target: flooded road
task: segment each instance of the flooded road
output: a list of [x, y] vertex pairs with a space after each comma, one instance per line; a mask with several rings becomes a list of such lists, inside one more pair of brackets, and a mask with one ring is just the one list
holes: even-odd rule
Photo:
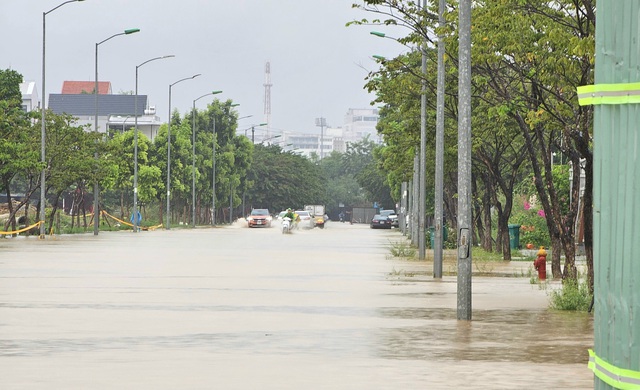
[[[473, 277], [473, 322], [456, 321], [456, 276], [434, 281], [426, 263], [389, 258], [389, 244], [403, 239], [396, 231], [371, 230], [365, 225], [351, 225], [332, 222], [325, 228], [282, 235], [277, 228], [250, 229], [235, 227], [208, 229], [113, 233], [54, 237], [45, 239], [0, 239], [0, 389], [441, 389], [458, 388], [487, 389], [593, 389], [593, 375], [587, 368], [588, 350], [593, 344], [592, 318], [585, 314], [551, 312], [547, 308], [548, 292], [530, 284], [529, 277]], [[504, 274], [523, 274], [515, 267]]]

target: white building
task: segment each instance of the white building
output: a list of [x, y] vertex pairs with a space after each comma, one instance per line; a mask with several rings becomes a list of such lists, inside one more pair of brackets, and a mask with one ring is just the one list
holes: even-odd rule
[[[320, 132], [312, 134], [286, 134], [285, 144], [292, 144], [284, 150], [293, 150], [308, 157], [315, 153], [318, 157], [328, 155], [334, 150], [342, 153], [346, 152], [348, 143], [354, 142], [358, 142], [367, 137], [371, 140], [377, 143], [381, 143], [381, 138], [378, 134], [376, 128], [379, 117], [378, 110], [372, 108], [358, 109], [350, 108], [345, 116], [343, 127], [325, 127], [323, 133], [321, 142], [320, 139]], [[322, 153], [320, 153], [320, 147], [322, 147]]]
[[346, 142], [357, 142], [369, 136], [369, 139], [377, 143], [381, 143], [381, 138], [378, 134], [376, 128], [379, 118], [378, 109], [371, 108], [359, 109], [350, 108], [345, 116], [344, 125], [344, 133], [343, 137]]
[[20, 88], [22, 96], [22, 107], [23, 111], [28, 112], [32, 111], [39, 107], [39, 100], [36, 85], [34, 81], [27, 81], [20, 84]]
[[[137, 121], [137, 126], [139, 134], [144, 134], [152, 142], [157, 135], [159, 128], [163, 123], [156, 114], [155, 106], [148, 109], [144, 110], [144, 115], [138, 116]], [[107, 127], [111, 133], [124, 132], [135, 128], [136, 122], [135, 115], [109, 115], [107, 123]]]

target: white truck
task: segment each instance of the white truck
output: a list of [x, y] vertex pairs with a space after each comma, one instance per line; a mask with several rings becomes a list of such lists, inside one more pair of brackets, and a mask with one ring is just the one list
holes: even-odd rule
[[324, 205], [305, 205], [303, 209], [309, 212], [313, 219], [315, 226], [323, 229], [326, 221], [325, 214], [325, 209]]

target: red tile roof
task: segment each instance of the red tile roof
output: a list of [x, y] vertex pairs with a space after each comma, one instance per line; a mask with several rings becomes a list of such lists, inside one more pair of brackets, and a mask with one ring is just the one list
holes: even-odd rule
[[[64, 81], [61, 93], [64, 94], [81, 94], [83, 93], [92, 94], [95, 88], [95, 81]], [[98, 88], [99, 94], [112, 94], [111, 83], [106, 81], [98, 82]]]

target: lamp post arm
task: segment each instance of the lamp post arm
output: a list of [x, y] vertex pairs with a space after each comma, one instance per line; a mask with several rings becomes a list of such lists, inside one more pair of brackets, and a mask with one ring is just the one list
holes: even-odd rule
[[157, 60], [168, 58], [172, 58], [176, 56], [174, 55], [165, 55], [167, 56], [163, 56], [157, 57], [147, 60], [140, 64], [136, 66], [136, 69], [146, 64], [147, 63]]
[[170, 83], [170, 88], [175, 85], [181, 82], [188, 80], [193, 79], [201, 75], [202, 74], [197, 74], [190, 77], [187, 77], [179, 80], [171, 84]]
[[62, 3], [50, 10], [46, 12], [43, 12], [44, 16], [45, 16], [50, 13], [61, 7], [66, 4], [79, 1], [84, 1], [82, 0], [69, 0]]
[[99, 45], [115, 37], [123, 35], [127, 35], [139, 32], [141, 30], [139, 29], [136, 28], [132, 29], [128, 29], [122, 32], [118, 33], [115, 34], [107, 38], [102, 41], [100, 41], [100, 42], [96, 44]]

